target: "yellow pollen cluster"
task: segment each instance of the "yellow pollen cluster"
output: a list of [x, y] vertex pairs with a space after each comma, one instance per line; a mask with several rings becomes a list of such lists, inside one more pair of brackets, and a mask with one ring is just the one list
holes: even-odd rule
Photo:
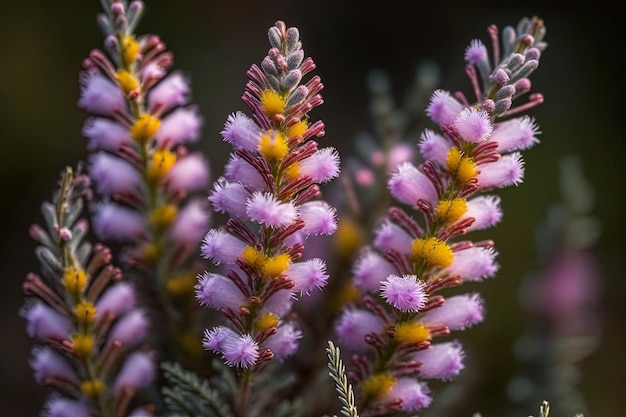
[[403, 343], [417, 343], [425, 341], [430, 339], [430, 332], [428, 328], [422, 324], [408, 322], [410, 323], [401, 323], [395, 326], [395, 338], [398, 342]]
[[64, 285], [70, 294], [72, 294], [75, 296], [82, 293], [86, 287], [87, 281], [86, 272], [73, 266], [66, 268], [63, 277], [63, 281]]
[[267, 159], [280, 161], [286, 156], [289, 150], [286, 139], [282, 133], [278, 131], [268, 131], [262, 135], [259, 144], [259, 152]]
[[340, 257], [345, 258], [349, 257], [361, 246], [362, 236], [361, 230], [354, 221], [347, 217], [341, 217], [338, 221], [337, 230], [333, 238], [333, 242], [335, 249]]
[[87, 301], [82, 301], [74, 307], [74, 314], [77, 320], [81, 323], [86, 325], [90, 325], [93, 321], [96, 313], [96, 307], [91, 303]]
[[164, 204], [157, 207], [149, 216], [149, 223], [158, 229], [164, 229], [170, 226], [175, 219], [178, 213], [178, 210], [176, 206], [169, 204]]
[[362, 384], [362, 390], [366, 397], [372, 397], [377, 398], [382, 396], [389, 391], [396, 381], [394, 377], [387, 373], [379, 373], [371, 376], [365, 380]]
[[444, 268], [449, 267], [453, 260], [453, 252], [449, 246], [444, 242], [434, 237], [430, 237], [426, 239], [417, 239], [412, 242], [412, 253], [415, 260], [419, 262], [424, 262], [427, 266]]
[[148, 181], [154, 184], [159, 183], [164, 178], [174, 165], [176, 162], [176, 155], [168, 150], [162, 149], [154, 151], [150, 162], [148, 165], [146, 173]]
[[126, 70], [121, 69], [117, 71], [116, 78], [118, 83], [120, 87], [126, 95], [133, 91], [138, 89], [139, 83], [136, 77]]
[[293, 163], [286, 168], [284, 172], [287, 177], [292, 180], [296, 179], [300, 177], [300, 169], [298, 163]]
[[255, 323], [255, 327], [260, 331], [263, 331], [270, 328], [275, 327], [277, 326], [279, 321], [277, 316], [271, 313], [268, 313], [258, 318]]
[[141, 143], [145, 143], [151, 139], [155, 136], [160, 126], [160, 122], [159, 118], [153, 115], [149, 114], [143, 114], [136, 119], [133, 125], [130, 130], [131, 137], [136, 141]]
[[94, 344], [94, 339], [90, 335], [84, 334], [74, 334], [72, 338], [73, 351], [75, 355], [82, 358], [86, 358], [90, 354]]
[[86, 380], [81, 383], [80, 388], [83, 393], [88, 396], [93, 398], [97, 396], [102, 393], [105, 387], [104, 383], [101, 380], [95, 379], [91, 380]]
[[301, 120], [288, 128], [287, 135], [290, 138], [301, 137], [305, 133], [308, 128], [308, 124], [306, 120]]
[[137, 59], [137, 54], [139, 53], [140, 49], [139, 43], [137, 41], [133, 36], [126, 36], [122, 42], [122, 58], [124, 66], [129, 66], [134, 63]]
[[276, 278], [283, 274], [291, 262], [291, 257], [287, 254], [280, 254], [266, 260], [262, 267], [263, 274], [271, 278]]
[[286, 104], [285, 100], [281, 95], [276, 92], [272, 90], [266, 90], [261, 93], [260, 100], [261, 106], [265, 114], [270, 117], [278, 114], [282, 114], [285, 110]]
[[458, 181], [461, 186], [465, 185], [466, 183], [477, 175], [476, 164], [471, 157], [464, 156], [458, 148], [452, 147], [448, 153], [446, 164], [449, 171]]
[[440, 200], [435, 210], [435, 212], [437, 219], [444, 223], [453, 223], [460, 219], [466, 213], [467, 209], [467, 203], [466, 199], [462, 198], [456, 198], [458, 199], [446, 200]]
[[193, 293], [194, 287], [196, 280], [194, 276], [190, 275], [181, 275], [170, 278], [167, 282], [166, 287], [168, 293], [174, 296], [182, 296]]
[[261, 252], [252, 246], [248, 246], [242, 252], [241, 256], [247, 264], [253, 267], [258, 268], [262, 267], [266, 260], [266, 256]]
[[161, 254], [161, 250], [157, 244], [153, 243], [147, 243], [141, 248], [141, 253], [146, 260], [150, 262], [156, 262]]

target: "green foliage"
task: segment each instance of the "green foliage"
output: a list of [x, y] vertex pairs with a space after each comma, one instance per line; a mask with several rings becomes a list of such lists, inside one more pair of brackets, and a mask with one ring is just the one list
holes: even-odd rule
[[344, 365], [341, 359], [340, 351], [339, 347], [335, 347], [332, 341], [328, 341], [328, 346], [326, 350], [329, 361], [328, 366], [330, 370], [329, 374], [336, 384], [336, 390], [338, 394], [338, 397], [342, 404], [341, 414], [347, 417], [358, 417], [358, 412], [356, 408], [354, 395], [351, 384], [348, 383]]
[[166, 362], [161, 365], [163, 375], [169, 384], [162, 388], [162, 393], [166, 404], [169, 410], [184, 416], [228, 417], [232, 417], [228, 405], [223, 402], [219, 393], [210, 387], [208, 381], [203, 379], [193, 372], [184, 369], [177, 363]]

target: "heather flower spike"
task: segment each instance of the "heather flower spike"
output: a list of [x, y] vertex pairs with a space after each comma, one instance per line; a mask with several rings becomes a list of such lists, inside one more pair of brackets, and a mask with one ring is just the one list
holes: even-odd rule
[[488, 28], [492, 43], [492, 58], [481, 41], [473, 40], [466, 50], [467, 71], [476, 99], [470, 103], [463, 94], [438, 90], [434, 92], [426, 111], [430, 119], [438, 125], [439, 131], [426, 130], [422, 135], [418, 147], [425, 161], [419, 166], [404, 161], [391, 175], [388, 185], [390, 193], [401, 204], [420, 215], [416, 218], [400, 207], [392, 207], [375, 232], [373, 248], [365, 249], [354, 265], [354, 285], [363, 293], [361, 302], [346, 309], [336, 323], [336, 333], [343, 346], [353, 352], [357, 369], [350, 373], [357, 384], [357, 406], [366, 415], [388, 415], [400, 411], [412, 413], [431, 404], [432, 394], [424, 382], [429, 379], [452, 379], [463, 367], [464, 354], [460, 343], [437, 343], [438, 337], [473, 326], [484, 319], [484, 302], [478, 292], [447, 297], [438, 293], [467, 281], [478, 281], [494, 276], [498, 269], [492, 241], [473, 242], [459, 239], [469, 231], [491, 227], [501, 220], [500, 198], [483, 192], [521, 183], [525, 166], [520, 152], [537, 143], [538, 127], [533, 119], [519, 114], [544, 100], [540, 94], [530, 94], [528, 102], [515, 107], [512, 102], [530, 91], [529, 76], [537, 67], [544, 44], [545, 27], [539, 18], [522, 19], [516, 29], [505, 27], [501, 43], [495, 25]]
[[[301, 331], [288, 315], [295, 300], [325, 286], [328, 279], [324, 260], [317, 258], [302, 260], [305, 236], [318, 234], [331, 235], [336, 229], [335, 209], [321, 199], [319, 184], [331, 180], [339, 174], [339, 158], [336, 150], [328, 147], [319, 149], [316, 139], [324, 135], [324, 124], [320, 121], [312, 122], [308, 112], [323, 102], [320, 92], [323, 86], [318, 76], [303, 80], [316, 67], [312, 59], [304, 56], [297, 28], [288, 28], [279, 20], [268, 32], [270, 48], [260, 67], [254, 64], [247, 72], [249, 79], [242, 99], [252, 112], [251, 118], [242, 112], [235, 112], [228, 117], [221, 135], [234, 148], [225, 173], [215, 184], [209, 198], [214, 209], [229, 216], [226, 227], [213, 229], [206, 234], [201, 246], [201, 254], [219, 267], [220, 272], [202, 274], [196, 287], [196, 296], [200, 304], [222, 311], [229, 322], [229, 326], [219, 326], [206, 330], [203, 346], [221, 356], [227, 365], [245, 370], [240, 380], [244, 392], [250, 389], [250, 377], [272, 359], [281, 360], [295, 352]], [[248, 399], [244, 396], [236, 407], [245, 414]]]
[[[93, 49], [83, 64], [84, 70], [81, 76], [81, 95], [77, 104], [91, 114], [83, 129], [89, 151], [89, 173], [94, 184], [97, 198], [93, 205], [93, 225], [97, 236], [106, 241], [125, 244], [122, 258], [126, 265], [144, 275], [140, 288], [156, 307], [150, 312], [168, 324], [162, 328], [164, 344], [188, 338], [197, 314], [193, 297], [193, 281], [200, 268], [188, 264], [209, 225], [208, 204], [202, 199], [189, 195], [195, 191], [205, 189], [208, 184], [208, 169], [206, 159], [200, 152], [189, 152], [185, 146], [198, 140], [203, 121], [197, 108], [189, 103], [190, 87], [186, 78], [178, 71], [168, 72], [174, 58], [157, 35], [135, 35], [135, 29], [145, 8], [141, 0], [132, 2], [104, 0], [104, 13], [97, 18], [105, 34], [105, 52]], [[188, 305], [182, 315], [173, 311], [173, 307], [182, 301]]]
[[46, 226], [32, 225], [30, 234], [41, 245], [35, 250], [41, 265], [41, 276], [30, 273], [22, 287], [27, 298], [22, 311], [27, 323], [27, 332], [37, 342], [31, 354], [31, 362], [36, 382], [54, 389], [44, 408], [49, 416], [98, 416], [107, 417], [132, 415], [129, 403], [138, 392], [152, 384], [157, 369], [151, 353], [144, 349], [145, 339], [150, 324], [144, 312], [136, 304], [136, 292], [132, 285], [122, 280], [121, 271], [111, 264], [111, 250], [99, 244], [93, 246], [84, 240], [87, 230], [87, 222], [81, 218], [84, 197], [89, 195], [89, 178], [79, 171], [74, 173], [69, 167], [62, 177], [60, 187], [53, 201], [42, 204], [42, 212], [46, 221]]

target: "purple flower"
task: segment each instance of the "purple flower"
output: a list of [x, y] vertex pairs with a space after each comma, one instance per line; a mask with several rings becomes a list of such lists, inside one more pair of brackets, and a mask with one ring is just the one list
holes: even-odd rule
[[493, 248], [475, 247], [466, 249], [455, 252], [453, 261], [450, 267], [446, 269], [446, 272], [459, 275], [463, 281], [480, 281], [486, 278], [494, 277], [500, 266], [494, 261], [497, 253]]
[[353, 280], [357, 288], [363, 292], [378, 292], [382, 281], [388, 276], [396, 272], [396, 268], [377, 252], [370, 250], [366, 250], [356, 261], [353, 268]]
[[292, 290], [303, 294], [307, 294], [312, 290], [316, 288], [320, 289], [325, 286], [329, 277], [326, 271], [326, 265], [324, 261], [318, 258], [314, 258], [303, 262], [291, 263], [287, 269], [286, 274], [295, 284]]
[[252, 192], [262, 190], [266, 184], [263, 178], [256, 169], [243, 159], [231, 154], [230, 158], [225, 167], [225, 177], [232, 182], [239, 182], [243, 184]]
[[467, 63], [471, 65], [476, 65], [487, 60], [488, 58], [487, 54], [487, 50], [484, 44], [480, 40], [474, 39], [466, 49], [464, 57]]
[[420, 320], [423, 324], [428, 325], [444, 324], [451, 330], [463, 330], [480, 322], [484, 319], [484, 310], [483, 301], [479, 294], [473, 293], [471, 294], [460, 295], [447, 298], [442, 306], [435, 308], [424, 313]]
[[465, 230], [469, 231], [486, 229], [493, 226], [501, 221], [503, 214], [500, 207], [500, 197], [495, 195], [482, 195], [467, 200], [467, 210], [464, 217], [471, 217], [476, 220]]
[[163, 114], [175, 106], [183, 105], [187, 102], [190, 89], [189, 85], [180, 72], [174, 72], [162, 80], [154, 87], [150, 91], [148, 97], [148, 107], [151, 111], [158, 107]]
[[228, 182], [225, 178], [221, 177], [214, 184], [214, 188], [208, 199], [212, 204], [215, 211], [221, 213], [227, 213], [237, 219], [244, 220], [248, 218], [246, 205], [241, 203], [248, 200], [251, 196], [250, 192], [247, 191], [242, 183], [238, 182]]
[[427, 300], [427, 293], [424, 291], [425, 283], [419, 280], [416, 275], [405, 275], [401, 277], [391, 273], [381, 284], [380, 289], [382, 297], [393, 307], [403, 312], [417, 312], [423, 308]]
[[136, 309], [131, 311], [118, 320], [113, 327], [109, 335], [109, 340], [121, 342], [123, 346], [129, 347], [134, 346], [142, 341], [146, 336], [149, 324], [148, 320], [145, 314], [142, 310]]
[[321, 234], [326, 235], [331, 235], [337, 230], [336, 209], [324, 201], [318, 200], [302, 204], [299, 208], [298, 218], [306, 222], [302, 231], [309, 235], [317, 235]]
[[452, 124], [463, 108], [462, 104], [460, 103], [446, 91], [442, 90], [436, 90], [431, 97], [430, 102], [427, 108], [426, 112], [429, 118], [439, 125], [445, 125]]
[[414, 412], [426, 407], [432, 402], [430, 391], [425, 383], [419, 382], [415, 379], [410, 377], [399, 377], [389, 391], [380, 399], [380, 403], [393, 402], [391, 401], [401, 400], [401, 410], [407, 412]]
[[199, 138], [202, 125], [202, 118], [199, 116], [197, 107], [194, 106], [186, 108], [178, 108], [172, 112], [162, 120], [160, 127], [155, 137], [160, 148], [170, 148], [183, 143], [194, 142]]
[[22, 313], [27, 321], [27, 332], [30, 337], [41, 339], [51, 338], [64, 339], [68, 338], [70, 334], [71, 322], [67, 316], [62, 315], [50, 307], [39, 301], [37, 301], [25, 307]]
[[270, 193], [255, 192], [247, 202], [246, 205], [247, 214], [251, 220], [273, 227], [281, 227], [290, 225], [296, 220], [298, 212], [293, 203], [289, 202], [284, 203], [277, 200], [275, 196]]
[[79, 381], [75, 371], [65, 359], [51, 348], [38, 346], [33, 349], [32, 356], [30, 364], [33, 369], [37, 383], [43, 385], [50, 378], [60, 379], [77, 385]]
[[138, 212], [114, 203], [100, 203], [95, 205], [94, 210], [93, 225], [96, 235], [100, 238], [106, 240], [136, 240], [145, 233], [145, 220]]
[[98, 152], [90, 157], [90, 173], [96, 185], [96, 190], [100, 193], [108, 195], [119, 193], [130, 193], [137, 192], [142, 181], [138, 171], [126, 161], [122, 159], [105, 152]]
[[205, 202], [198, 199], [191, 199], [179, 213], [175, 221], [170, 230], [170, 236], [173, 241], [182, 245], [195, 245], [199, 243], [208, 229], [210, 218]]
[[453, 144], [446, 138], [430, 130], [427, 129], [423, 131], [420, 137], [419, 148], [421, 155], [426, 159], [436, 162], [441, 166], [445, 166], [449, 151]]
[[57, 397], [48, 401], [44, 408], [46, 417], [89, 417], [91, 414], [87, 405], [81, 402], [64, 398]]
[[351, 350], [360, 351], [365, 350], [371, 346], [364, 341], [365, 335], [372, 333], [378, 334], [382, 332], [384, 327], [384, 322], [380, 317], [368, 311], [354, 308], [348, 308], [343, 311], [335, 326], [335, 330], [340, 343]]
[[478, 110], [474, 108], [465, 108], [460, 112], [455, 121], [454, 125], [459, 135], [466, 141], [474, 143], [482, 142], [489, 138], [493, 129], [488, 113], [482, 110]]
[[226, 142], [230, 143], [233, 147], [237, 147], [252, 151], [256, 151], [258, 147], [261, 134], [261, 131], [254, 121], [242, 112], [239, 111], [230, 115], [229, 116], [221, 133], [221, 134]]
[[77, 105], [91, 113], [106, 116], [114, 116], [116, 111], [122, 110], [126, 108], [126, 103], [125, 98], [119, 88], [105, 76], [99, 73], [85, 72], [80, 80], [82, 85], [80, 98]]
[[481, 165], [479, 167], [480, 172], [478, 173], [477, 178], [482, 189], [501, 188], [513, 185], [518, 185], [523, 181], [524, 171], [524, 163], [522, 156], [519, 152], [515, 152], [503, 156], [498, 161]]
[[144, 352], [133, 352], [128, 356], [115, 380], [113, 384], [113, 391], [117, 396], [122, 389], [129, 388], [136, 390], [147, 386], [152, 382], [156, 374], [155, 363], [149, 354]]
[[528, 116], [524, 116], [502, 122], [496, 125], [490, 138], [499, 144], [497, 151], [503, 153], [514, 150], [522, 150], [530, 148], [539, 142], [536, 136], [541, 133], [534, 119]]
[[187, 192], [206, 188], [209, 178], [208, 166], [205, 157], [199, 153], [191, 153], [177, 160], [176, 164], [169, 170], [165, 179], [168, 189], [172, 192]]
[[249, 334], [240, 335], [225, 327], [220, 326], [213, 329], [205, 331], [203, 342], [204, 347], [222, 355], [228, 366], [237, 366], [246, 368], [255, 364], [259, 356], [259, 347]]
[[223, 263], [233, 264], [241, 255], [247, 245], [245, 243], [229, 233], [225, 231], [217, 229], [212, 229], [204, 236], [201, 247], [201, 253], [204, 258], [213, 260], [217, 264]]
[[82, 134], [89, 139], [87, 147], [90, 151], [101, 150], [117, 152], [124, 146], [130, 146], [132, 142], [129, 129], [114, 121], [106, 118], [94, 117], [87, 120], [83, 127]]
[[411, 250], [411, 243], [413, 239], [404, 229], [387, 219], [385, 219], [380, 226], [376, 229], [374, 243], [375, 247], [382, 251], [393, 250], [401, 254], [408, 254]]
[[219, 310], [223, 308], [228, 308], [236, 312], [246, 301], [238, 287], [229, 279], [221, 275], [205, 272], [198, 276], [199, 282], [195, 287], [196, 293], [196, 298], [201, 305], [210, 307]]
[[388, 184], [389, 189], [394, 198], [403, 203], [414, 206], [420, 198], [434, 206], [438, 201], [438, 195], [431, 181], [411, 163], [406, 162], [399, 165], [397, 170], [391, 177]]
[[302, 338], [302, 332], [296, 328], [293, 323], [286, 323], [278, 326], [276, 334], [275, 334], [268, 339], [264, 345], [265, 348], [269, 348], [274, 354], [277, 359], [281, 360], [293, 354], [297, 350], [298, 340]]
[[463, 363], [464, 353], [461, 345], [457, 342], [442, 343], [434, 344], [427, 349], [416, 352], [411, 358], [421, 363], [419, 374], [422, 378], [431, 379], [450, 380], [457, 375], [464, 367]]
[[100, 297], [96, 303], [96, 310], [95, 319], [98, 320], [106, 314], [111, 312], [115, 316], [119, 316], [132, 309], [135, 305], [136, 299], [135, 290], [131, 284], [127, 282], [120, 282], [109, 287]]
[[339, 164], [339, 155], [335, 149], [331, 147], [327, 147], [317, 151], [315, 154], [299, 162], [299, 166], [301, 175], [309, 175], [315, 183], [324, 183], [338, 176], [340, 171]]

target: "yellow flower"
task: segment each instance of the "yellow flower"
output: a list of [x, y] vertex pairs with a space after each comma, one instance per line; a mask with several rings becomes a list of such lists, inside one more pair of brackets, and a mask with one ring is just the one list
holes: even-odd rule
[[270, 117], [278, 114], [282, 114], [285, 110], [286, 104], [285, 100], [281, 95], [276, 92], [272, 90], [266, 90], [261, 93], [260, 99], [262, 108], [265, 114]]
[[131, 138], [140, 143], [145, 143], [151, 139], [155, 136], [160, 126], [160, 122], [159, 118], [153, 115], [149, 114], [143, 114], [135, 120], [134, 124], [130, 129]]

